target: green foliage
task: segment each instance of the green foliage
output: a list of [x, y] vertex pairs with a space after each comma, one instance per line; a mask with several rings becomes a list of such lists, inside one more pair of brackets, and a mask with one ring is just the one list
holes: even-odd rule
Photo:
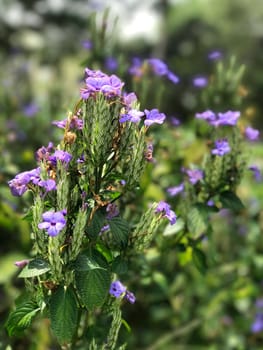
[[76, 333], [78, 321], [79, 313], [77, 300], [74, 292], [71, 286], [67, 287], [60, 286], [52, 295], [50, 299], [50, 310], [51, 328], [58, 340], [60, 344], [64, 344], [71, 343], [72, 339]]
[[6, 322], [5, 326], [8, 332], [9, 336], [13, 336], [19, 334], [26, 329], [31, 325], [33, 319], [40, 310], [40, 309], [37, 304], [33, 301], [27, 300], [17, 305], [15, 310], [11, 312]]
[[18, 277], [23, 278], [30, 278], [41, 275], [49, 271], [50, 269], [48, 262], [40, 258], [37, 258], [30, 261], [29, 262], [23, 269], [20, 273]]
[[124, 248], [127, 246], [130, 229], [127, 221], [126, 221], [120, 217], [115, 217], [109, 220], [109, 224], [112, 235], [113, 240], [116, 245], [119, 249]]

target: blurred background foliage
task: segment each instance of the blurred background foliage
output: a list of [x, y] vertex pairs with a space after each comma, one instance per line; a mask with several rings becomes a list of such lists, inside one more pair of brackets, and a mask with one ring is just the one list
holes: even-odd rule
[[[34, 151], [51, 141], [56, 143], [61, 136], [60, 131], [51, 125], [52, 120], [64, 119], [77, 100], [85, 66], [119, 75], [126, 82], [126, 91], [135, 91], [141, 101], [141, 108], [158, 108], [167, 114], [167, 123], [152, 130], [155, 163], [149, 164], [131, 211], [141, 213], [152, 200], [167, 199], [177, 212], [178, 199], [169, 197], [165, 189], [179, 184], [182, 176], [181, 168], [200, 163], [206, 147], [204, 135], [194, 120], [194, 114], [212, 107], [220, 111], [242, 109], [242, 126], [252, 125], [262, 131], [263, 91], [263, 4], [261, 0], [162, 0], [150, 1], [145, 4], [135, 0], [109, 3], [105, 1], [41, 0], [0, 0], [0, 82], [0, 230], [1, 234], [0, 261], [0, 349], [28, 349], [45, 350], [58, 348], [49, 332], [45, 321], [36, 321], [32, 330], [14, 339], [9, 340], [3, 326], [8, 313], [24, 285], [17, 277], [18, 272], [14, 262], [30, 255], [30, 227], [22, 218], [31, 201], [30, 195], [20, 198], [11, 197], [7, 183], [17, 173], [35, 167]], [[247, 171], [238, 191], [247, 208], [238, 214], [227, 210], [210, 215], [214, 233], [200, 243], [209, 263], [206, 273], [202, 275], [193, 262], [191, 248], [183, 241], [177, 244], [177, 232], [159, 232], [153, 245], [137, 262], [129, 276], [130, 289], [136, 293], [137, 301], [134, 306], [124, 305], [124, 316], [132, 328], [131, 334], [124, 329], [122, 336], [129, 339], [129, 349], [207, 350], [262, 350], [262, 332], [252, 332], [251, 326], [263, 312], [258, 300], [263, 297], [263, 245], [262, 241], [263, 215], [262, 209], [263, 187], [261, 181], [255, 181], [251, 172]], [[167, 63], [170, 70], [180, 77], [180, 82], [175, 84], [161, 76], [147, 72], [141, 76], [131, 75], [129, 69], [136, 58], [142, 61], [151, 57], [159, 57]], [[263, 168], [263, 149], [260, 141], [247, 145], [251, 163]], [[234, 72], [243, 72], [243, 66], [245, 70], [241, 85], [234, 85]], [[221, 88], [215, 84], [215, 76], [220, 71], [226, 78]], [[216, 50], [223, 54], [219, 60], [210, 60], [207, 55]], [[197, 86], [193, 80], [198, 77], [206, 79], [208, 86]], [[151, 18], [156, 20], [153, 27]]]

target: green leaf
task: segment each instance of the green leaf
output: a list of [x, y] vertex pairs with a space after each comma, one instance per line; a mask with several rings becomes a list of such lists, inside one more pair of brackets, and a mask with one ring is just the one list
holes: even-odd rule
[[130, 229], [127, 221], [126, 221], [120, 217], [115, 217], [108, 221], [113, 238], [116, 244], [121, 248], [125, 247], [126, 246], [128, 241], [128, 237]]
[[89, 226], [88, 226], [87, 230], [90, 237], [95, 239], [97, 237], [105, 223], [105, 219], [104, 214], [100, 211], [96, 211]]
[[120, 256], [118, 256], [113, 260], [112, 265], [112, 271], [118, 275], [125, 274], [126, 274], [128, 270], [128, 266], [127, 261], [123, 260], [124, 259]]
[[163, 235], [166, 236], [171, 236], [176, 234], [182, 230], [184, 228], [185, 224], [183, 219], [182, 218], [178, 218], [175, 224], [173, 225], [168, 224], [164, 230]]
[[79, 254], [78, 256], [72, 265], [73, 265], [73, 268], [77, 271], [89, 271], [95, 269], [106, 269], [108, 268], [108, 264], [105, 258], [101, 253], [96, 250], [86, 250]]
[[50, 298], [50, 310], [51, 328], [53, 332], [57, 338], [59, 343], [62, 344], [70, 343], [76, 331], [78, 322], [78, 305], [76, 297], [74, 292], [71, 287], [65, 288], [67, 287], [60, 286]]
[[33, 301], [26, 301], [19, 305], [17, 305], [16, 309], [10, 313], [8, 319], [5, 324], [5, 326], [7, 329], [9, 336], [13, 336], [20, 333], [31, 325], [31, 323], [34, 317], [40, 310], [40, 309], [37, 304]]
[[45, 273], [50, 270], [50, 266], [49, 266], [48, 262], [40, 258], [36, 258], [36, 259], [30, 261], [23, 269], [18, 276], [18, 277], [23, 278], [29, 278], [33, 277], [38, 276]]
[[229, 191], [225, 191], [220, 194], [220, 197], [219, 197], [223, 207], [226, 208], [232, 209], [234, 211], [239, 211], [245, 208], [244, 204], [242, 202], [238, 196], [233, 192]]
[[189, 212], [187, 216], [187, 222], [188, 228], [193, 237], [194, 238], [198, 238], [198, 236], [206, 231], [208, 224], [208, 212], [204, 206], [200, 205], [195, 205], [197, 206], [192, 207]]
[[198, 248], [194, 247], [192, 251], [192, 258], [194, 263], [196, 267], [199, 271], [200, 273], [205, 274], [207, 270], [208, 266], [207, 265], [206, 255], [203, 252], [203, 251]]
[[101, 268], [96, 268], [98, 269], [93, 269], [86, 272], [77, 271], [75, 275], [76, 285], [77, 289], [83, 303], [89, 310], [93, 310], [94, 308], [102, 306], [106, 298], [109, 291], [110, 286], [111, 278], [109, 271]]

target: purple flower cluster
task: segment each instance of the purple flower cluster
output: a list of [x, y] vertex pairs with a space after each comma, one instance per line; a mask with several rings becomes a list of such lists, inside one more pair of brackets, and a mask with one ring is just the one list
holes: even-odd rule
[[196, 115], [195, 115], [197, 119], [202, 119], [206, 121], [211, 125], [216, 127], [226, 125], [233, 126], [237, 124], [237, 120], [238, 120], [240, 116], [240, 112], [238, 111], [229, 111], [222, 113], [216, 113], [210, 110], [207, 110], [201, 113], [196, 113]]
[[79, 130], [83, 129], [83, 121], [80, 117], [81, 111], [78, 112], [80, 113], [78, 113], [71, 118], [69, 122], [68, 118], [65, 119], [60, 121], [53, 121], [52, 124], [57, 126], [59, 128], [65, 129], [68, 124], [68, 130], [75, 129]]
[[134, 294], [132, 292], [128, 291], [126, 287], [118, 280], [112, 282], [110, 288], [109, 293], [116, 298], [122, 297], [122, 296], [126, 299], [132, 304], [135, 303], [136, 299]]
[[92, 96], [95, 96], [95, 94], [101, 92], [105, 96], [109, 98], [121, 95], [121, 91], [124, 84], [116, 75], [111, 75], [109, 76], [99, 70], [92, 70], [86, 67], [85, 72], [85, 80], [86, 86], [81, 89], [81, 97], [85, 100]]
[[198, 77], [194, 77], [192, 81], [193, 86], [197, 87], [198, 88], [202, 88], [207, 86], [208, 85], [208, 81], [207, 77], [203, 76], [196, 76]]
[[220, 139], [215, 141], [215, 148], [211, 150], [211, 152], [213, 155], [222, 156], [230, 152], [231, 150], [231, 149], [227, 140], [225, 139]]
[[160, 201], [157, 206], [155, 210], [155, 213], [162, 213], [162, 216], [167, 218], [169, 221], [171, 225], [175, 224], [177, 219], [176, 215], [172, 209], [171, 211], [171, 208], [169, 204], [163, 201]]
[[175, 196], [184, 191], [184, 183], [182, 183], [177, 186], [175, 186], [167, 188], [167, 193], [171, 196]]
[[115, 203], [109, 203], [106, 208], [106, 214], [107, 212], [106, 218], [108, 219], [112, 219], [114, 217], [118, 216], [120, 212], [119, 213], [119, 209]]
[[58, 235], [61, 230], [65, 227], [66, 223], [65, 216], [66, 212], [67, 211], [64, 210], [56, 212], [52, 211], [48, 211], [42, 214], [42, 218], [43, 220], [42, 222], [38, 224], [38, 228], [41, 229], [45, 229], [49, 235], [49, 236], [53, 237]]

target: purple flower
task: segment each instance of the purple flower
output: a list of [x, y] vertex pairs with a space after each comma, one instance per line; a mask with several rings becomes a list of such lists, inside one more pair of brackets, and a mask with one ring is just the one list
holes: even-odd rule
[[104, 225], [101, 229], [99, 233], [100, 235], [109, 230], [110, 229], [110, 225], [108, 224], [106, 225]]
[[87, 99], [97, 93], [102, 92], [105, 96], [109, 97], [120, 96], [122, 87], [123, 87], [124, 83], [115, 75], [108, 76], [108, 75], [98, 70], [90, 70], [89, 68], [85, 68], [85, 77], [86, 87], [81, 89], [81, 96], [83, 99]]
[[223, 55], [221, 51], [215, 50], [213, 51], [211, 51], [208, 55], [208, 59], [211, 60], [217, 60], [221, 59]]
[[181, 184], [177, 186], [171, 187], [168, 188], [167, 191], [170, 196], [175, 196], [182, 192], [184, 189], [184, 185], [182, 182]]
[[250, 141], [254, 141], [258, 140], [260, 132], [258, 132], [260, 131], [251, 127], [247, 127], [245, 130], [245, 134], [246, 138]]
[[46, 191], [47, 192], [54, 190], [56, 190], [56, 184], [55, 180], [51, 179], [47, 179], [49, 180], [43, 180], [39, 181], [38, 185], [41, 187], [43, 187]]
[[14, 196], [21, 196], [27, 191], [28, 187], [27, 185], [31, 182], [36, 185], [39, 183], [40, 179], [40, 168], [37, 168], [32, 170], [23, 172], [16, 175], [15, 178], [9, 181], [8, 182], [11, 192]]
[[131, 108], [132, 108], [132, 105], [137, 101], [137, 97], [135, 93], [133, 92], [126, 94], [123, 95], [123, 101], [126, 106], [126, 107]]
[[55, 211], [49, 211], [42, 214], [42, 216], [43, 222], [39, 223], [38, 226], [39, 229], [45, 229], [50, 236], [57, 236], [61, 230], [65, 227], [66, 223], [66, 221], [64, 215], [64, 211], [53, 212]]
[[45, 147], [43, 146], [37, 150], [35, 156], [37, 161], [46, 160], [46, 161], [49, 160], [50, 154], [53, 150], [53, 143], [51, 142], [50, 141], [47, 147]]
[[144, 157], [148, 162], [155, 163], [156, 161], [153, 157], [153, 145], [152, 143], [148, 143], [147, 146], [147, 148], [145, 152], [144, 153]]
[[25, 105], [24, 105], [22, 110], [23, 110], [24, 115], [28, 117], [31, 117], [35, 116], [38, 112], [39, 111], [39, 107], [33, 102], [30, 103]]
[[144, 116], [144, 113], [135, 109], [130, 109], [126, 114], [122, 114], [120, 120], [119, 119], [120, 123], [122, 123], [128, 121], [135, 123], [141, 122], [140, 121], [142, 116]]
[[29, 262], [29, 260], [28, 259], [24, 259], [24, 260], [17, 261], [13, 264], [16, 266], [20, 268], [22, 268], [26, 266]]
[[169, 120], [173, 126], [179, 126], [181, 123], [179, 119], [173, 116], [169, 118]]
[[258, 308], [263, 309], [263, 298], [258, 298], [255, 303], [256, 308]]
[[150, 110], [145, 109], [144, 111], [146, 116], [144, 123], [147, 126], [149, 126], [155, 123], [160, 124], [162, 124], [164, 121], [166, 117], [164, 113], [161, 113], [157, 110], [159, 109], [153, 109], [149, 111]]
[[91, 40], [87, 39], [85, 41], [84, 39], [81, 43], [82, 47], [87, 50], [90, 50], [93, 46], [93, 44]]
[[195, 115], [197, 119], [203, 119], [209, 122], [216, 120], [216, 114], [214, 112], [210, 110], [207, 110], [201, 113], [196, 113], [196, 115]]
[[223, 156], [225, 154], [230, 152], [231, 150], [231, 149], [227, 140], [225, 139], [220, 139], [215, 141], [215, 148], [210, 152], [214, 155]]
[[129, 67], [128, 72], [132, 75], [136, 77], [141, 77], [143, 73], [143, 71], [142, 66], [143, 68], [143, 63], [141, 59], [137, 57], [134, 57], [132, 60], [132, 65]]
[[259, 182], [262, 180], [262, 177], [260, 169], [259, 170], [258, 166], [254, 165], [251, 165], [248, 169], [252, 171], [255, 179], [258, 183]]
[[198, 76], [194, 78], [193, 77], [192, 83], [195, 87], [199, 88], [203, 88], [203, 87], [207, 86], [208, 82], [208, 81], [207, 77], [202, 76]]
[[258, 333], [262, 331], [263, 331], [263, 313], [257, 313], [253, 323], [252, 322], [251, 329], [252, 333]]
[[124, 293], [125, 293], [127, 288], [119, 281], [118, 280], [113, 282], [112, 281], [110, 288], [109, 293], [113, 296], [117, 298], [118, 298]]
[[118, 298], [122, 296], [126, 299], [131, 303], [135, 303], [136, 299], [134, 294], [132, 292], [128, 291], [126, 287], [118, 280], [113, 282], [112, 281], [109, 292], [112, 296]]
[[171, 208], [169, 204], [163, 201], [160, 201], [157, 206], [155, 210], [156, 213], [162, 213], [162, 216], [167, 218], [170, 222], [171, 225], [175, 224], [177, 218], [176, 215], [172, 209], [171, 211]]
[[168, 71], [166, 75], [169, 80], [173, 83], [175, 84], [179, 83], [180, 79], [179, 77], [172, 72], [170, 71]]
[[218, 113], [218, 117], [217, 120], [211, 121], [210, 124], [215, 126], [228, 125], [232, 126], [236, 125], [237, 121], [240, 116], [240, 112], [238, 111], [229, 111], [222, 113]]
[[107, 212], [106, 218], [109, 219], [113, 219], [111, 218], [115, 217], [119, 215], [119, 209], [116, 204], [112, 203], [109, 203], [106, 208], [106, 214]]
[[64, 163], [68, 164], [72, 158], [72, 155], [69, 153], [65, 151], [60, 150], [56, 150], [53, 155], [49, 157], [49, 159], [55, 166], [58, 160]]
[[196, 169], [189, 169], [185, 170], [185, 171], [188, 176], [190, 183], [194, 185], [202, 179], [204, 175], [202, 170]]
[[110, 56], [105, 59], [105, 65], [106, 69], [112, 72], [117, 70], [118, 66], [118, 63], [117, 59], [111, 56]]
[[148, 59], [147, 62], [151, 68], [153, 72], [157, 75], [162, 76], [167, 74], [168, 72], [168, 68], [166, 63], [165, 63], [161, 60], [157, 58], [150, 58], [152, 59]]
[[131, 292], [127, 290], [125, 294], [125, 298], [132, 304], [134, 304], [136, 300], [136, 299], [135, 295]]
[[[74, 115], [71, 119], [69, 125], [69, 129], [75, 129], [79, 130], [83, 129], [83, 120]], [[51, 123], [59, 128], [65, 129], [68, 122], [68, 118], [65, 119], [60, 121], [54, 121]]]

